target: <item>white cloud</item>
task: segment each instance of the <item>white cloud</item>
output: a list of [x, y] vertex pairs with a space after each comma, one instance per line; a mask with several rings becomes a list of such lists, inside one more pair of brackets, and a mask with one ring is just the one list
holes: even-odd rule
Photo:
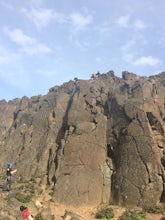
[[123, 55], [122, 59], [127, 62], [129, 63], [130, 61], [131, 63], [134, 57], [134, 54], [133, 53], [129, 53], [124, 55]]
[[161, 37], [160, 37], [158, 41], [158, 45], [163, 46], [161, 47], [165, 47], [165, 37], [163, 36]]
[[27, 84], [27, 74], [24, 74], [24, 69], [26, 72], [26, 68], [23, 68], [24, 66], [23, 62], [24, 64], [23, 56], [22, 56], [19, 54], [14, 53], [3, 46], [0, 45], [0, 80], [2, 84], [3, 82], [3, 81], [10, 85], [22, 88]]
[[141, 20], [136, 20], [134, 23], [134, 27], [138, 30], [142, 30], [147, 28], [147, 25]]
[[9, 36], [12, 41], [18, 44], [23, 45], [28, 45], [33, 44], [35, 43], [35, 39], [32, 38], [24, 34], [22, 30], [20, 29], [15, 29], [12, 31], [11, 32], [8, 28], [4, 28], [4, 32]]
[[3, 81], [10, 85], [22, 88], [26, 85], [28, 81], [27, 77], [28, 75], [24, 73], [24, 69], [26, 72], [26, 68], [23, 68], [23, 62], [24, 62], [22, 58], [23, 57], [18, 54], [15, 54], [10, 51], [6, 49], [5, 52], [5, 61], [1, 63], [0, 61], [0, 78], [1, 84]]
[[69, 37], [69, 39], [71, 43], [74, 47], [76, 47], [82, 51], [87, 51], [90, 45], [89, 41], [87, 40], [81, 40], [76, 37], [75, 36], [71, 34]]
[[27, 73], [23, 71], [18, 68], [16, 72], [16, 69], [12, 70], [8, 70], [3, 72], [1, 70], [0, 75], [0, 77], [1, 81], [5, 81], [9, 86], [13, 86], [17, 88], [18, 90], [18, 88], [23, 89], [28, 89], [30, 86], [30, 77]]
[[103, 59], [100, 57], [96, 57], [96, 59], [95, 59], [97, 63], [102, 63]]
[[85, 51], [89, 48], [89, 43], [85, 41], [79, 42], [81, 41], [77, 40], [75, 42], [74, 40], [74, 45], [80, 49], [80, 50]]
[[8, 63], [9, 59], [9, 58], [8, 54], [4, 51], [6, 51], [5, 48], [4, 48], [0, 46], [0, 64]]
[[11, 4], [6, 2], [7, 1], [1, 1], [0, 4], [1, 6], [7, 9], [11, 10], [15, 9], [14, 8]]
[[160, 60], [157, 58], [155, 58], [151, 56], [146, 56], [148, 57], [143, 56], [141, 57], [136, 60], [135, 60], [133, 64], [137, 66], [147, 65], [152, 66], [154, 66], [160, 63]]
[[112, 33], [112, 25], [108, 22], [104, 22], [104, 23], [99, 26], [99, 28], [97, 25], [97, 30], [102, 34], [108, 34]]
[[44, 1], [45, 0], [29, 0], [30, 4], [32, 4], [34, 6], [38, 7], [42, 5], [43, 5]]
[[26, 45], [23, 49], [24, 52], [29, 55], [35, 55], [41, 53], [49, 53], [53, 51], [48, 47], [42, 44], [39, 44], [39, 43], [35, 45], [35, 46], [34, 48], [31, 44], [30, 46]]
[[9, 59], [9, 57], [5, 55], [0, 55], [0, 63], [8, 63]]
[[130, 18], [130, 16], [128, 15], [123, 15], [125, 16], [120, 16], [116, 21], [115, 23], [119, 26], [125, 28], [127, 28], [129, 24]]
[[65, 18], [63, 14], [55, 12], [55, 11], [51, 9], [37, 8], [32, 8], [31, 10], [23, 9], [22, 10], [22, 11], [32, 23], [34, 23], [38, 29], [40, 29], [46, 27], [50, 22], [55, 21], [58, 23], [63, 23], [65, 22]]
[[71, 13], [69, 17], [71, 22], [71, 23], [76, 31], [84, 29], [86, 27], [92, 22], [93, 18], [91, 15], [86, 15], [86, 16], [79, 13], [72, 13], [72, 15]]
[[130, 40], [129, 40], [124, 44], [122, 45], [121, 49], [123, 53], [122, 59], [127, 62], [129, 63], [132, 62], [135, 56], [135, 52], [133, 52], [134, 50], [133, 48], [136, 44], [136, 40], [134, 39]]
[[41, 29], [47, 26], [52, 22], [55, 22], [61, 24], [71, 24], [74, 29], [74, 31], [78, 31], [83, 29], [87, 27], [92, 21], [93, 19], [92, 15], [86, 14], [87, 15], [82, 15], [84, 14], [78, 12], [72, 13], [71, 13], [68, 15], [62, 13], [56, 12], [56, 11], [52, 9], [43, 8], [39, 7], [41, 8], [31, 8], [31, 10], [26, 9], [22, 9], [22, 13], [39, 29]]
[[43, 44], [38, 42], [37, 41], [36, 39], [28, 36], [29, 35], [24, 34], [22, 30], [20, 29], [15, 29], [12, 31], [11, 31], [7, 28], [5, 28], [4, 31], [9, 37], [11, 40], [12, 41], [16, 43], [22, 47], [21, 50], [26, 53], [30, 55], [34, 55], [40, 53], [47, 53], [52, 52], [51, 48], [50, 48]]
[[124, 44], [123, 44], [121, 48], [124, 52], [130, 50], [136, 43], [136, 41], [134, 40], [129, 40]]
[[16, 59], [17, 55], [13, 53], [6, 48], [4, 46], [0, 45], [0, 64], [9, 64], [10, 61]]

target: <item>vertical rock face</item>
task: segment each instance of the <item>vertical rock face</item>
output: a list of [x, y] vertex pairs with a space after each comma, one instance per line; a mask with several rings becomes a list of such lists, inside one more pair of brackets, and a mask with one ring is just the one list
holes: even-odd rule
[[[163, 150], [165, 138], [164, 137], [164, 86], [158, 78], [147, 78], [149, 79], [141, 78], [131, 78], [131, 82], [129, 76], [127, 84], [122, 87], [120, 84], [120, 91], [118, 91], [113, 99], [112, 109], [111, 113], [112, 119], [112, 125], [110, 126], [109, 139], [109, 143], [110, 151], [112, 148], [112, 156], [115, 169], [112, 176], [112, 189], [111, 197], [113, 202], [119, 204], [127, 203], [130, 204], [152, 204], [161, 200], [164, 201], [163, 197], [164, 167], [162, 166]], [[127, 92], [123, 92], [126, 88]], [[122, 92], [120, 94], [121, 88], [122, 88]]]
[[[155, 204], [165, 201], [165, 191], [164, 186], [165, 178], [164, 174], [165, 158], [165, 138], [164, 134], [165, 124], [165, 72], [153, 77], [141, 77], [129, 72], [123, 72], [122, 78], [115, 77], [113, 70], [105, 74], [101, 74], [97, 80], [92, 82], [85, 80], [79, 80], [79, 88], [71, 81], [59, 87], [57, 86], [50, 89], [48, 94], [44, 96], [37, 96], [30, 98], [24, 97], [20, 100], [16, 99], [10, 102], [0, 101], [0, 155], [1, 167], [5, 167], [7, 161], [11, 160], [18, 169], [18, 175], [21, 180], [27, 180], [33, 177], [40, 177], [43, 184], [54, 189], [54, 199], [60, 203], [77, 205], [88, 204], [98, 204], [102, 203], [139, 205], [148, 204]], [[5, 172], [2, 168], [1, 172]]]

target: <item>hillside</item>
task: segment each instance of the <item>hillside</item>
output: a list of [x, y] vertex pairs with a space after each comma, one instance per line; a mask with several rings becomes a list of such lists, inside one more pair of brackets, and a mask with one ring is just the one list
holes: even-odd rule
[[18, 169], [15, 179], [21, 182], [28, 182], [33, 179], [38, 181], [39, 185], [34, 184], [34, 189], [39, 191], [40, 186], [50, 192], [51, 190], [51, 200], [55, 203], [80, 207], [84, 205], [91, 206], [96, 206], [103, 203], [109, 203], [113, 205], [132, 205], [137, 206], [150, 205], [154, 205], [165, 202], [165, 188], [164, 190], [165, 176], [164, 170], [165, 162], [165, 137], [164, 133], [165, 125], [165, 73], [161, 73], [157, 75], [149, 77], [142, 77], [126, 71], [122, 73], [122, 78], [116, 77], [112, 70], [107, 73], [98, 75], [100, 76], [94, 81], [78, 79], [79, 85], [74, 84], [72, 80], [60, 86], [56, 86], [50, 89], [48, 94], [36, 96], [29, 98], [25, 97], [7, 102], [4, 100], [0, 100], [0, 161], [1, 171], [0, 176], [4, 175], [7, 161], [12, 161], [13, 167]]

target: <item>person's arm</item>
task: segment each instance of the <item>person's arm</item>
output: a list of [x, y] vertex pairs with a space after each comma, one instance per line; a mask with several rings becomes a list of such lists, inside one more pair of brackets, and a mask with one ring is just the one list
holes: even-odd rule
[[11, 174], [13, 174], [17, 172], [17, 169], [16, 169], [12, 171], [11, 170]]

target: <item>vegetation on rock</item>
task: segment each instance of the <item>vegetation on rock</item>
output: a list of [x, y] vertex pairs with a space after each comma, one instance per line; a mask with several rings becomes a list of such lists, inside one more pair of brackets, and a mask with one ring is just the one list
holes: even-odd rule
[[97, 212], [95, 216], [97, 219], [105, 220], [109, 220], [113, 218], [114, 217], [114, 213], [112, 208], [108, 207], [106, 208], [102, 208], [99, 210]]
[[145, 218], [145, 213], [143, 212], [139, 212], [135, 210], [127, 210], [121, 215], [123, 216], [119, 217], [119, 220], [147, 220], [146, 216]]

